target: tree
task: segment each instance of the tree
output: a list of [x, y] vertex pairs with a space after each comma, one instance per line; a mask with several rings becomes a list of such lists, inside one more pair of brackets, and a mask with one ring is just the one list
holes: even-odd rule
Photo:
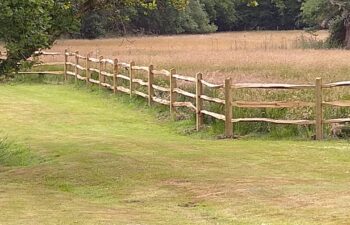
[[237, 14], [238, 20], [234, 27], [238, 30], [244, 30], [267, 29], [276, 29], [280, 25], [279, 21], [281, 20], [280, 15], [278, 9], [274, 3], [269, 0], [261, 0], [257, 6], [253, 7], [246, 4], [246, 2], [242, 2], [237, 5]]
[[[26, 60], [33, 55], [35, 51], [42, 49], [48, 48], [63, 34], [74, 30], [78, 30], [78, 22], [80, 18], [84, 13], [112, 5], [141, 5], [148, 8], [153, 8], [157, 6], [158, 1], [154, 0], [153, 1], [145, 0], [141, 1], [133, 0], [44, 0], [0, 0], [0, 41], [4, 42], [8, 57], [4, 60], [0, 60], [0, 74], [4, 75], [19, 68], [20, 63]], [[187, 0], [169, 0], [177, 9], [184, 8], [187, 4]]]
[[[129, 30], [134, 31], [139, 33], [154, 34], [169, 34], [192, 33], [201, 33], [216, 32], [216, 26], [210, 23], [207, 12], [205, 11], [204, 6], [199, 0], [192, 0], [188, 1], [188, 5], [184, 8], [179, 10], [168, 0], [158, 1], [157, 10], [152, 9], [139, 6], [133, 7], [136, 11], [136, 15], [130, 15], [129, 20], [127, 23]], [[132, 11], [129, 8], [128, 11]]]
[[180, 23], [185, 32], [190, 33], [207, 33], [214, 32], [218, 29], [215, 25], [210, 23], [207, 12], [204, 10], [203, 5], [198, 1], [200, 0], [190, 0], [189, 4], [184, 11], [180, 12]]
[[271, 30], [278, 29], [294, 29], [301, 28], [302, 24], [300, 22], [300, 15], [301, 1], [295, 0], [260, 0], [254, 4], [247, 4], [247, 1], [238, 1], [236, 7], [236, 12], [237, 20], [235, 23], [234, 28], [238, 30], [265, 29]]
[[233, 29], [234, 27], [235, 22], [237, 21], [236, 2], [235, 0], [201, 0], [201, 1], [204, 5], [205, 10], [207, 13], [209, 17], [210, 23], [214, 24], [218, 27], [218, 31], [229, 31]]
[[106, 30], [104, 28], [105, 22], [103, 19], [104, 17], [97, 12], [90, 12], [82, 18], [81, 23], [81, 25], [80, 34], [82, 38], [93, 39], [97, 38], [106, 34]]
[[300, 29], [303, 25], [303, 24], [300, 17], [301, 15], [301, 11], [302, 1], [300, 0], [285, 0], [283, 1], [279, 0], [275, 0], [273, 1], [278, 10], [280, 16], [279, 27], [282, 29]]
[[35, 0], [29, 1], [7, 0], [0, 0], [0, 39], [5, 43], [5, 47], [7, 51], [7, 60], [0, 60], [0, 74], [3, 74], [19, 68], [19, 62], [28, 59], [37, 50], [50, 47], [53, 43], [62, 33], [70, 31], [75, 25], [73, 17], [74, 12], [73, 8], [68, 1], [60, 0]]
[[331, 47], [344, 47], [350, 50], [350, 2], [347, 0], [306, 0], [302, 6], [303, 16], [306, 22], [310, 22], [315, 25], [329, 26], [331, 34], [328, 41]]

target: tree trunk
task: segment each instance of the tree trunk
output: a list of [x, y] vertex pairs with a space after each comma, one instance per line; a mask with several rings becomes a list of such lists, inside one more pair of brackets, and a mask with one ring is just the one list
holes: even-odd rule
[[346, 49], [350, 49], [350, 21], [345, 21], [345, 25], [346, 33], [344, 43]]

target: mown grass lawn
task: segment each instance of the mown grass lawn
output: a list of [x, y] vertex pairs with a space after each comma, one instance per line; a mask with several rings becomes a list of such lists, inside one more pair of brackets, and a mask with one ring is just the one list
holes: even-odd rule
[[148, 110], [118, 101], [115, 97], [77, 89], [67, 85], [18, 84], [0, 86], [0, 137], [7, 137], [17, 148], [25, 149], [26, 164], [6, 164], [6, 158], [2, 158], [0, 166], [0, 224], [208, 224], [347, 224], [350, 220], [350, 145], [346, 142], [319, 142], [248, 140], [237, 141], [200, 139], [194, 136], [186, 136], [176, 133], [172, 123], [157, 120]]

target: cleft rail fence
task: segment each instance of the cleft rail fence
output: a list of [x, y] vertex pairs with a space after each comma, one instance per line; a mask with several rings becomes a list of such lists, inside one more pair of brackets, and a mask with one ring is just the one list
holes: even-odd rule
[[[184, 107], [195, 113], [196, 117], [196, 128], [199, 132], [204, 126], [204, 116], [208, 116], [223, 121], [225, 125], [225, 129], [224, 133], [225, 137], [230, 138], [234, 137], [234, 130], [233, 126], [235, 123], [250, 122], [263, 122], [276, 124], [309, 125], [315, 125], [315, 140], [322, 140], [324, 137], [324, 130], [323, 126], [326, 124], [350, 122], [350, 118], [325, 119], [323, 111], [325, 107], [350, 107], [350, 101], [335, 101], [331, 102], [323, 101], [323, 90], [333, 88], [350, 86], [350, 81], [344, 81], [324, 84], [321, 78], [317, 78], [314, 84], [291, 84], [269, 83], [232, 83], [231, 78], [227, 78], [222, 84], [214, 84], [204, 80], [201, 73], [197, 73], [195, 77], [179, 74], [175, 69], [167, 70], [163, 69], [157, 70], [154, 65], [144, 66], [135, 65], [135, 62], [121, 62], [116, 59], [94, 58], [89, 54], [86, 56], [80, 55], [79, 52], [70, 52], [66, 50], [64, 53], [52, 52], [36, 52], [37, 55], [51, 56], [64, 55], [64, 62], [50, 63], [42, 63], [39, 65], [64, 65], [63, 71], [30, 72], [18, 72], [22, 74], [42, 74], [63, 75], [66, 82], [70, 77], [74, 77], [75, 82], [82, 81], [86, 82], [86, 85], [99, 85], [100, 88], [106, 88], [112, 90], [115, 94], [119, 93], [125, 93], [131, 96], [135, 95], [147, 99], [149, 106], [156, 104], [168, 105], [171, 115], [176, 115], [177, 108]], [[238, 89], [261, 89], [284, 90], [304, 90], [308, 89], [314, 91], [314, 101], [310, 102], [298, 101], [273, 101], [265, 102], [243, 101], [233, 101], [233, 97]], [[313, 107], [315, 114], [313, 120], [307, 120], [303, 119], [295, 120], [289, 120], [266, 118], [237, 118], [233, 112], [235, 107], [240, 108], [247, 108], [278, 109], [308, 107]], [[212, 112], [205, 108], [204, 102], [216, 103], [221, 105], [224, 110], [222, 113]], [[208, 96], [204, 94], [204, 88], [213, 89], [218, 90], [222, 94], [222, 98]], [[161, 85], [154, 81], [156, 77], [167, 81], [169, 85]], [[192, 92], [184, 89], [185, 86], [193, 87]], [[180, 85], [186, 83], [186, 85]]]

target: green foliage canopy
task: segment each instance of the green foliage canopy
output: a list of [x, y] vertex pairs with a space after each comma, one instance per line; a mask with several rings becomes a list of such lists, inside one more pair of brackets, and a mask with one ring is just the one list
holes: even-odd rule
[[350, 48], [350, 1], [346, 0], [305, 0], [302, 6], [303, 16], [304, 20], [310, 24], [316, 26], [320, 24], [324, 27], [329, 26], [331, 35], [328, 42], [331, 47], [345, 47]]
[[49, 48], [53, 43], [62, 33], [70, 31], [76, 24], [73, 16], [74, 14], [74, 9], [69, 1], [63, 0], [30, 0], [26, 1], [18, 0], [2, 0], [0, 3], [0, 40], [4, 42], [7, 53], [7, 59], [0, 61], [0, 74], [8, 73], [19, 68], [19, 63], [29, 58], [37, 50]]

